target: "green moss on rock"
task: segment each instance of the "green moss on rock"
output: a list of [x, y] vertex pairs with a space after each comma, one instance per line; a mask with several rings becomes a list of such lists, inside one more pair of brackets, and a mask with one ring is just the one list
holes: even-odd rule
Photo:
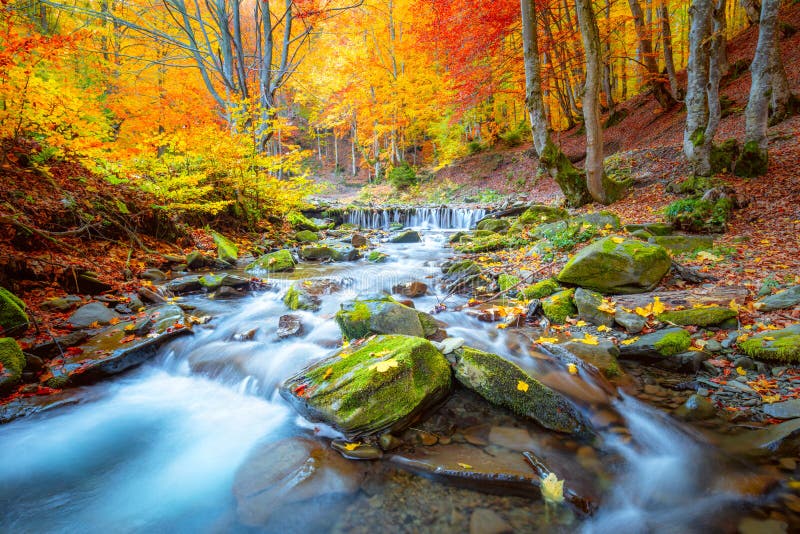
[[0, 339], [0, 370], [0, 395], [8, 394], [20, 381], [22, 372], [26, 363], [25, 357], [16, 341], [8, 337]]
[[267, 254], [250, 263], [246, 268], [247, 272], [257, 271], [276, 272], [290, 271], [294, 269], [295, 263], [291, 254], [286, 248], [278, 251]]
[[518, 277], [504, 273], [499, 275], [497, 282], [501, 292], [512, 288], [521, 282]]
[[740, 154], [736, 160], [734, 168], [734, 174], [741, 177], [756, 177], [766, 174], [768, 166], [768, 152], [761, 149], [758, 143], [754, 141], [750, 141], [745, 143]]
[[367, 259], [368, 261], [374, 263], [381, 263], [386, 261], [390, 257], [386, 254], [378, 251], [372, 251], [368, 254]]
[[536, 298], [540, 299], [551, 295], [560, 289], [560, 287], [555, 279], [548, 278], [526, 287], [521, 292], [526, 299], [531, 299]]
[[29, 319], [25, 311], [26, 307], [24, 302], [9, 291], [4, 288], [0, 287], [0, 334], [9, 335], [23, 332], [29, 327]]
[[755, 335], [751, 338], [738, 344], [741, 350], [750, 357], [768, 360], [774, 360], [788, 362], [796, 362], [800, 361], [800, 324], [795, 324], [780, 330], [768, 330]]
[[588, 432], [588, 426], [584, 419], [569, 401], [531, 376], [516, 364], [498, 355], [466, 347], [456, 350], [455, 378], [463, 385], [479, 394], [491, 403], [507, 408], [519, 416], [531, 418], [545, 428], [559, 432], [574, 434], [580, 434]]
[[462, 242], [455, 244], [453, 248], [463, 253], [477, 253], [488, 252], [502, 249], [508, 246], [507, 238], [503, 235], [499, 234], [493, 234], [490, 236], [482, 238], [477, 238], [468, 242]]
[[567, 317], [574, 316], [578, 313], [573, 299], [574, 289], [568, 289], [556, 293], [546, 298], [542, 299], [541, 304], [545, 315], [553, 324], [563, 324]]
[[291, 310], [304, 310], [315, 311], [319, 309], [320, 305], [319, 299], [314, 297], [292, 285], [287, 291], [283, 299], [284, 304]]
[[238, 258], [238, 247], [231, 241], [217, 232], [212, 232], [212, 237], [217, 247], [218, 259], [223, 262], [234, 265]]
[[535, 205], [531, 206], [519, 216], [518, 221], [519, 223], [527, 226], [536, 225], [567, 219], [569, 216], [569, 212], [562, 208], [541, 204], [543, 205]]
[[480, 221], [477, 225], [477, 230], [483, 230], [492, 232], [497, 233], [502, 233], [506, 232], [509, 228], [510, 224], [508, 220], [500, 218], [502, 219], [484, 219]]
[[709, 308], [697, 308], [664, 312], [657, 317], [661, 321], [683, 326], [693, 325], [700, 326], [705, 326], [716, 325], [724, 322], [737, 316], [737, 312], [730, 308], [722, 307], [711, 307]]
[[667, 357], [684, 352], [691, 346], [691, 337], [688, 331], [680, 329], [682, 330], [667, 333], [659, 340], [654, 343], [654, 347], [662, 356]]
[[383, 432], [401, 430], [414, 421], [426, 408], [430, 408], [446, 396], [451, 386], [451, 372], [448, 362], [430, 342], [417, 337], [393, 335], [378, 337], [355, 349], [349, 347], [304, 369], [288, 379], [280, 386], [280, 393], [308, 420], [328, 423], [351, 439]]
[[439, 329], [433, 318], [424, 313], [399, 303], [387, 295], [381, 298], [356, 300], [342, 304], [341, 308], [336, 314], [334, 318], [346, 340], [361, 339], [373, 334], [397, 334], [424, 337], [432, 335]]
[[319, 235], [315, 232], [308, 230], [302, 230], [295, 233], [295, 240], [299, 242], [315, 242], [319, 241]]
[[319, 227], [301, 213], [299, 212], [290, 212], [286, 217], [286, 219], [291, 225], [295, 230], [308, 230], [314, 232], [319, 231]]

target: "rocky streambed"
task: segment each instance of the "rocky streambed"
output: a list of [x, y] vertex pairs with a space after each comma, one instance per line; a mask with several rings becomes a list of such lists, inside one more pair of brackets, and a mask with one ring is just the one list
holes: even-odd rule
[[[761, 395], [751, 409], [787, 422], [762, 429], [723, 420], [718, 403], [727, 393], [745, 401], [762, 373], [765, 387], [789, 387], [792, 369], [775, 370], [755, 359], [726, 363], [683, 316], [670, 316], [668, 327], [652, 330], [653, 315], [633, 311], [659, 301], [648, 295], [621, 297], [610, 304], [602, 293], [610, 283], [619, 294], [653, 289], [671, 265], [659, 245], [611, 235], [573, 259], [563, 279], [525, 285], [492, 275], [446, 246], [460, 228], [358, 232], [351, 226], [323, 233], [298, 227], [298, 247], [239, 262], [238, 267], [159, 280], [139, 297], [154, 302], [141, 313], [81, 308], [74, 315], [95, 335], [74, 350], [42, 360], [41, 387], [61, 389], [51, 396], [23, 396], [3, 406], [0, 447], [13, 461], [0, 465], [0, 493], [8, 506], [0, 525], [14, 531], [150, 531], [254, 531], [407, 532], [658, 531], [663, 525], [678, 531], [783, 528], [793, 524], [797, 498], [790, 483], [796, 468], [791, 407], [762, 408]], [[524, 217], [543, 225], [544, 210], [456, 238], [467, 247], [497, 241]], [[475, 307], [469, 298], [506, 289], [530, 292], [531, 306], [521, 310], [504, 295]], [[568, 318], [577, 320], [568, 334], [552, 327]], [[758, 349], [768, 350], [781, 335], [760, 342]], [[710, 328], [732, 317], [719, 311]], [[689, 351], [701, 338], [709, 351]], [[462, 214], [453, 220], [474, 222], [478, 217]], [[778, 456], [765, 454], [765, 446], [780, 448]], [[715, 304], [724, 312], [734, 298]], [[714, 315], [706, 300], [702, 317]], [[733, 372], [745, 380], [724, 380]], [[704, 368], [708, 377], [690, 374]]]

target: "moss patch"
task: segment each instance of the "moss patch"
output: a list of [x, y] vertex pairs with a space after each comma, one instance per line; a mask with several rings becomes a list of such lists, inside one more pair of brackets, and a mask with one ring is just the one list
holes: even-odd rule
[[368, 254], [367, 259], [368, 261], [374, 263], [380, 263], [384, 262], [388, 259], [388, 255], [384, 253], [377, 251], [372, 251]]
[[314, 232], [319, 231], [319, 227], [301, 213], [297, 212], [290, 212], [286, 217], [287, 220], [292, 226], [295, 230], [308, 230]]
[[560, 287], [555, 279], [549, 278], [540, 281], [530, 286], [524, 288], [521, 293], [527, 299], [539, 298], [540, 299], [551, 295], [560, 289]]
[[697, 199], [684, 199], [671, 203], [665, 210], [665, 216], [676, 228], [692, 232], [720, 233], [725, 231], [733, 206], [731, 199], [727, 198], [721, 198], [716, 201]]
[[577, 315], [577, 309], [574, 303], [573, 297], [574, 293], [574, 289], [569, 289], [554, 294], [546, 298], [541, 301], [543, 311], [546, 317], [554, 324], [563, 324], [568, 317]]
[[9, 334], [22, 332], [28, 328], [29, 323], [29, 319], [25, 311], [26, 307], [24, 302], [9, 291], [4, 288], [0, 287], [0, 334]]
[[734, 170], [734, 174], [741, 177], [756, 177], [766, 174], [768, 166], [768, 155], [767, 151], [760, 148], [757, 142], [753, 141], [745, 143], [740, 154], [735, 163]]
[[486, 230], [492, 232], [498, 233], [502, 233], [507, 231], [510, 225], [509, 221], [506, 219], [484, 219], [477, 224], [477, 230]]
[[319, 241], [319, 235], [315, 232], [308, 230], [300, 230], [295, 235], [295, 240], [299, 242], [314, 242]]
[[290, 271], [294, 269], [295, 263], [291, 253], [287, 250], [283, 249], [278, 251], [267, 254], [250, 263], [246, 268], [246, 272], [256, 271], [277, 272]]
[[0, 338], [0, 369], [0, 396], [9, 393], [20, 381], [21, 375], [26, 363], [25, 357], [16, 341], [10, 338]]
[[684, 352], [691, 346], [691, 336], [686, 330], [679, 330], [681, 331], [670, 332], [665, 335], [659, 340], [654, 343], [654, 348], [663, 356], [667, 357]]
[[716, 325], [724, 322], [737, 316], [737, 312], [729, 308], [719, 307], [712, 307], [710, 308], [698, 308], [664, 312], [656, 318], [661, 321], [683, 326], [693, 325], [700, 326], [705, 326]]
[[214, 241], [217, 246], [218, 259], [229, 264], [234, 264], [238, 258], [238, 247], [233, 242], [216, 232], [212, 232], [212, 236]]
[[749, 356], [761, 359], [794, 362], [800, 361], [800, 323], [780, 330], [762, 332], [743, 342], [739, 343], [739, 348]]
[[567, 204], [571, 207], [578, 207], [590, 203], [592, 199], [587, 187], [584, 174], [573, 166], [573, 165], [566, 156], [552, 141], [549, 141], [540, 157], [540, 163], [552, 173], [550, 174], [555, 174], [554, 178], [567, 200]]
[[499, 287], [501, 291], [507, 290], [515, 286], [520, 283], [520, 279], [518, 277], [510, 275], [504, 273], [499, 275], [497, 282]]

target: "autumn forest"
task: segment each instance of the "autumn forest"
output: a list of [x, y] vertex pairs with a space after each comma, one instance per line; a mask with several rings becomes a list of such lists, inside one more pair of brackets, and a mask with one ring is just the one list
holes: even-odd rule
[[512, 532], [788, 532], [800, 528], [800, 25], [800, 2], [784, 0], [0, 0], [0, 452], [0, 498], [5, 503], [0, 532], [412, 532], [489, 534]]

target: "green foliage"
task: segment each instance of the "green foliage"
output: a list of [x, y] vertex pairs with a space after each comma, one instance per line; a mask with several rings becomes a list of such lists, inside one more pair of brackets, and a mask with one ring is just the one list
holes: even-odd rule
[[498, 135], [506, 145], [510, 147], [514, 147], [518, 146], [523, 142], [530, 131], [526, 123], [524, 122]]
[[558, 222], [540, 226], [536, 231], [537, 235], [547, 240], [555, 249], [567, 251], [573, 249], [576, 245], [590, 240], [599, 234], [599, 229], [595, 226], [588, 223], [577, 221], [571, 222]]
[[397, 189], [405, 189], [411, 186], [417, 185], [418, 181], [417, 175], [414, 169], [407, 163], [403, 163], [403, 164], [390, 169], [387, 175], [389, 183]]
[[478, 193], [478, 201], [482, 203], [493, 203], [498, 202], [504, 199], [504, 195], [492, 189], [486, 189]]
[[472, 141], [467, 144], [467, 150], [470, 155], [476, 154], [480, 152], [486, 148], [484, 144], [478, 141]]
[[44, 145], [40, 150], [40, 151], [34, 154], [30, 157], [30, 161], [36, 166], [44, 165], [56, 158], [59, 152], [57, 148], [48, 145]]
[[734, 172], [737, 176], [744, 177], [756, 177], [766, 174], [768, 166], [768, 154], [766, 150], [762, 150], [756, 141], [750, 141], [745, 143], [735, 163]]
[[665, 216], [676, 228], [696, 232], [724, 232], [733, 207], [732, 201], [728, 198], [721, 198], [716, 201], [705, 200], [694, 198], [678, 200], [665, 207]]

